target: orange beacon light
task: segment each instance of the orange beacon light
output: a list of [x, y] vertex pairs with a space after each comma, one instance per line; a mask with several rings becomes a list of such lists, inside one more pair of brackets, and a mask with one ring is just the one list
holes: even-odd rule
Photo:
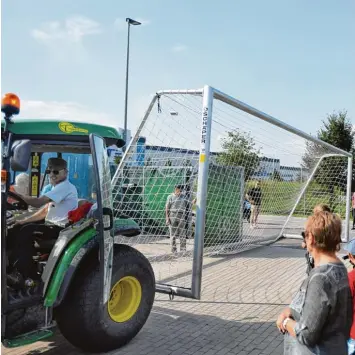
[[3, 96], [3, 97], [1, 101], [1, 110], [5, 115], [7, 117], [12, 117], [10, 116], [15, 115], [19, 114], [20, 110], [20, 100], [18, 96], [12, 93], [8, 93]]

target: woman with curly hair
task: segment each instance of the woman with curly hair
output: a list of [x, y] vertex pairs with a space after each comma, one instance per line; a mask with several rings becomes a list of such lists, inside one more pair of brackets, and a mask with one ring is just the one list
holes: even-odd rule
[[352, 323], [352, 298], [348, 280], [347, 269], [341, 260], [336, 256], [336, 252], [340, 250], [342, 224], [340, 218], [336, 214], [326, 211], [316, 213], [308, 218], [305, 228], [305, 242], [308, 251], [314, 259], [314, 266], [309, 275], [303, 282], [299, 290], [293, 299], [289, 307], [284, 310], [279, 316], [276, 323], [279, 330], [285, 334], [284, 345], [284, 355], [308, 355], [313, 354], [336, 355], [348, 355], [347, 343]]

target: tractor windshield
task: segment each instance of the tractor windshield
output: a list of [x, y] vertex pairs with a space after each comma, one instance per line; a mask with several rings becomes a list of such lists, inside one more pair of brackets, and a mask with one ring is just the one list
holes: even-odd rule
[[112, 273], [111, 267], [113, 258], [113, 218], [112, 205], [111, 188], [111, 178], [107, 152], [105, 142], [101, 137], [92, 134], [90, 137], [90, 144], [93, 155], [93, 162], [96, 180], [97, 192], [97, 207], [102, 217], [101, 222], [101, 227], [99, 227], [100, 239], [100, 259], [104, 261], [100, 265], [100, 269], [102, 284], [102, 297], [101, 299], [102, 305], [106, 305], [109, 299]]

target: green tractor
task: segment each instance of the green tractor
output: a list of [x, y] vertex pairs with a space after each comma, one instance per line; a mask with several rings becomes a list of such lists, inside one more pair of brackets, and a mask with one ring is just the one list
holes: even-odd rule
[[[113, 242], [115, 236], [131, 237], [140, 234], [139, 226], [132, 220], [113, 211], [110, 172], [106, 147], [113, 144], [121, 147], [125, 144], [117, 130], [110, 127], [94, 124], [46, 120], [14, 120], [13, 115], [19, 114], [20, 100], [15, 94], [6, 94], [1, 102], [4, 115], [2, 122], [2, 163], [1, 180], [2, 184], [1, 203], [1, 259], [2, 325], [1, 330], [2, 342], [5, 347], [16, 347], [26, 345], [52, 336], [56, 326], [71, 344], [82, 350], [95, 353], [114, 350], [128, 343], [142, 328], [151, 312], [155, 295], [155, 278], [153, 270], [147, 258], [134, 248]], [[60, 158], [68, 153], [72, 155], [88, 156], [91, 182], [96, 186], [96, 209], [90, 217], [84, 214], [80, 220], [66, 224], [56, 239], [50, 240], [35, 232], [33, 236], [35, 251], [33, 259], [37, 266], [39, 276], [36, 282], [15, 284], [9, 278], [10, 270], [14, 267], [9, 260], [12, 250], [8, 241], [14, 222], [35, 213], [23, 199], [11, 190], [17, 173], [29, 172], [29, 195], [36, 197], [40, 195], [44, 180], [41, 161], [50, 154]], [[73, 164], [69, 164], [68, 169], [76, 169]]]

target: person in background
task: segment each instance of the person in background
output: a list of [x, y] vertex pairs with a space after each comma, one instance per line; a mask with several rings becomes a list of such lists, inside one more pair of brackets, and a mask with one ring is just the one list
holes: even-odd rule
[[168, 196], [166, 204], [166, 223], [169, 227], [170, 237], [171, 253], [177, 253], [176, 238], [180, 238], [180, 251], [185, 252], [186, 250], [186, 227], [185, 229], [186, 222], [185, 218], [186, 210], [188, 205], [188, 201], [182, 192], [183, 186], [181, 185], [176, 185], [173, 193]]
[[277, 327], [284, 335], [284, 355], [305, 355], [309, 354], [348, 355], [348, 341], [352, 324], [353, 312], [352, 299], [346, 267], [336, 254], [340, 249], [342, 225], [340, 217], [333, 213], [327, 211], [323, 211], [314, 214], [308, 218], [305, 227], [305, 240], [307, 249], [314, 259], [315, 266], [311, 271], [309, 275], [302, 283], [299, 290], [288, 307], [280, 314], [276, 322]]
[[[24, 196], [29, 196], [29, 181], [30, 183], [29, 175], [26, 173], [21, 173], [15, 177], [15, 184], [10, 186], [10, 191], [14, 193], [21, 194], [26, 195]], [[17, 200], [10, 197], [8, 197], [8, 202], [11, 203], [17, 202]]]
[[29, 175], [26, 173], [19, 173], [15, 178], [15, 184], [11, 186], [10, 190], [18, 194], [29, 196], [29, 181], [30, 183]]
[[96, 186], [94, 185], [92, 185], [91, 194], [91, 200], [95, 202], [97, 201], [97, 193]]
[[353, 192], [352, 197], [352, 209], [353, 223], [352, 230], [354, 230], [355, 228], [355, 192]]
[[249, 190], [246, 196], [247, 199], [251, 205], [251, 216], [250, 220], [251, 228], [255, 228], [256, 226], [258, 217], [261, 209], [262, 197], [262, 193], [260, 185], [260, 181], [257, 181], [254, 187]]
[[355, 268], [355, 239], [352, 239], [344, 248], [344, 250], [348, 253], [347, 257], [353, 267], [353, 268], [348, 274], [349, 284], [352, 295], [353, 305], [353, 321], [350, 333], [350, 337], [348, 341], [348, 355], [355, 355]]
[[[312, 257], [308, 251], [306, 251], [305, 258], [306, 258], [307, 268], [306, 272], [308, 276], [310, 272], [313, 269], [314, 265], [314, 261]], [[319, 204], [315, 206], [313, 210], [313, 214], [324, 211], [331, 212], [331, 211], [328, 205], [324, 204]], [[302, 247], [304, 249], [306, 249], [305, 234], [303, 231], [301, 234], [303, 238]]]

